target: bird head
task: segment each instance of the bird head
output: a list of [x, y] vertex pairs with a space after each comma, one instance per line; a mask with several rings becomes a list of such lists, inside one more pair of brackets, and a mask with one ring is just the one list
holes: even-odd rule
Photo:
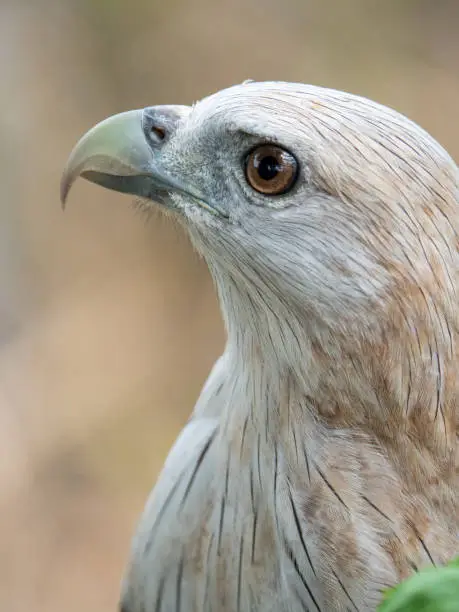
[[347, 356], [361, 361], [358, 370], [377, 370], [386, 387], [401, 395], [401, 378], [408, 380], [408, 367], [413, 367], [410, 376], [426, 377], [436, 389], [440, 365], [454, 360], [457, 331], [456, 294], [458, 263], [458, 168], [443, 148], [416, 124], [396, 112], [364, 98], [329, 89], [290, 83], [250, 82], [218, 92], [191, 106], [159, 106], [127, 112], [107, 119], [88, 132], [74, 148], [62, 180], [62, 201], [78, 175], [107, 188], [136, 195], [152, 206], [159, 205], [173, 212], [185, 227], [198, 251], [204, 256], [215, 279], [229, 334], [257, 342], [261, 351], [269, 345], [278, 360], [307, 362], [307, 355], [331, 369], [333, 360]]

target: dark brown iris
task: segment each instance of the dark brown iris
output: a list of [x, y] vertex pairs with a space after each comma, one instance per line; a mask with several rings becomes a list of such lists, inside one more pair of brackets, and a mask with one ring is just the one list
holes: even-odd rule
[[251, 187], [257, 191], [265, 195], [279, 195], [289, 190], [293, 185], [296, 179], [297, 173], [297, 163], [295, 158], [288, 152], [282, 148], [276, 145], [261, 145], [250, 152], [246, 160], [246, 178]]

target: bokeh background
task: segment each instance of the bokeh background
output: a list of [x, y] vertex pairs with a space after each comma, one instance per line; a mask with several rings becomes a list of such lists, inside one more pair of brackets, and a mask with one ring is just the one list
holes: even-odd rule
[[206, 269], [192, 251], [185, 236], [163, 219], [148, 221], [130, 205], [130, 198], [80, 182], [74, 189], [65, 215], [58, 202], [60, 174], [70, 150], [81, 134], [105, 116], [131, 108], [164, 103], [190, 103], [214, 91], [249, 78], [305, 81], [360, 93], [394, 107], [421, 123], [458, 159], [459, 149], [459, 0], [195, 0], [0, 0], [0, 610], [7, 612], [108, 612], [116, 609], [120, 581], [135, 523], [172, 441], [189, 414], [203, 381], [225, 340], [213, 289]]

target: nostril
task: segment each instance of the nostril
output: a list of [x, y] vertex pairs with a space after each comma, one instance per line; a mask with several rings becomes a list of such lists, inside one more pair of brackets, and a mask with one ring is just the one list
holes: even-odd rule
[[148, 107], [143, 110], [142, 121], [142, 127], [145, 137], [154, 148], [158, 148], [162, 146], [174, 135], [176, 128], [180, 121], [181, 115], [174, 107], [164, 106], [156, 106], [154, 107]]
[[160, 142], [164, 140], [166, 135], [166, 132], [164, 128], [153, 124], [150, 129], [150, 133], [153, 138]]

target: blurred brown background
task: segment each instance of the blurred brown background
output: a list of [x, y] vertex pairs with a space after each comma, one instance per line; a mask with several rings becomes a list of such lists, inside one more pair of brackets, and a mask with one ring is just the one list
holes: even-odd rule
[[165, 220], [148, 222], [131, 208], [129, 198], [80, 182], [71, 194], [68, 210], [63, 215], [58, 202], [60, 174], [72, 146], [83, 132], [107, 115], [131, 108], [164, 103], [190, 103], [218, 89], [249, 78], [305, 81], [360, 93], [399, 109], [426, 127], [458, 160], [459, 148], [459, 2], [455, 0], [233, 0], [221, 3], [215, 0], [0, 0], [0, 610], [7, 612], [113, 612], [133, 527], [168, 449], [190, 411], [206, 375], [223, 346], [224, 337], [214, 293], [205, 267], [192, 252], [185, 237]]

